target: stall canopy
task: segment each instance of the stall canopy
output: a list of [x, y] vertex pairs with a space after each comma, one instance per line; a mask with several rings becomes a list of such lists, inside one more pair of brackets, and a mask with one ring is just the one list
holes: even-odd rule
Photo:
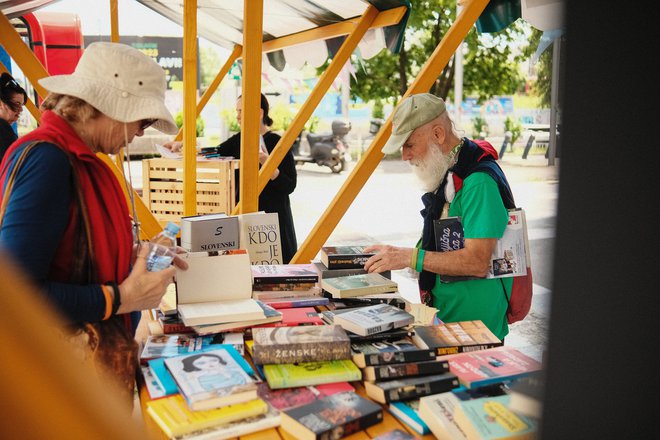
[[[359, 19], [371, 4], [380, 11], [385, 11], [403, 6], [410, 10], [410, 1], [397, 0], [342, 1], [336, 0], [269, 0], [263, 2], [263, 32], [264, 52], [268, 52], [268, 59], [273, 67], [281, 71], [286, 63], [296, 67], [307, 62], [312, 65], [322, 64], [328, 57], [332, 58], [346, 37], [342, 35], [328, 38], [319, 33], [321, 39], [307, 44], [314, 44], [313, 50], [309, 47], [302, 48], [295, 45], [273, 45], [269, 47], [266, 43], [314, 29], [327, 29], [330, 36], [332, 27], [347, 22]], [[239, 0], [198, 0], [197, 5], [197, 35], [230, 50], [243, 44], [244, 14], [244, 0]], [[409, 12], [406, 13], [403, 18], [395, 24], [370, 30], [359, 46], [360, 53], [363, 58], [369, 58], [385, 47], [396, 54], [400, 47]], [[184, 27], [184, 13], [183, 2], [173, 2], [169, 0], [137, 0], [138, 2]], [[325, 55], [319, 58], [319, 51]]]

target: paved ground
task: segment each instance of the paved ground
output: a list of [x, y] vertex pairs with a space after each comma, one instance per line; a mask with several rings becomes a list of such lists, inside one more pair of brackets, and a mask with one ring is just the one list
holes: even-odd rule
[[[558, 181], [559, 159], [554, 166], [548, 166], [548, 160], [541, 154], [533, 154], [524, 160], [517, 154], [507, 153], [500, 162], [511, 184], [517, 205], [526, 208], [535, 285], [532, 310], [526, 319], [511, 326], [511, 332], [507, 339], [507, 345], [515, 346], [537, 359], [541, 359], [547, 338], [552, 272], [552, 262]], [[351, 243], [385, 243], [403, 246], [413, 246], [418, 239], [421, 229], [421, 191], [416, 189], [416, 182], [407, 164], [399, 160], [384, 160], [379, 165], [327, 241], [334, 244]], [[303, 243], [348, 176], [354, 164], [350, 165], [348, 171], [333, 175], [327, 167], [320, 167], [314, 164], [306, 164], [298, 168], [298, 186], [291, 199], [299, 245]], [[141, 162], [133, 162], [131, 167], [134, 185], [138, 190], [142, 187]], [[399, 270], [401, 278], [407, 275]]]

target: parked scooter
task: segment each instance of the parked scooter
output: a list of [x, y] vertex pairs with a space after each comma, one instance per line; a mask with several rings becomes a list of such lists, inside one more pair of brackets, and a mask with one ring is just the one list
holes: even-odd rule
[[345, 137], [352, 128], [350, 121], [336, 120], [332, 122], [332, 134], [314, 134], [308, 133], [306, 137], [310, 148], [310, 152], [300, 152], [300, 146], [301, 136], [293, 143], [292, 150], [296, 164], [315, 163], [320, 166], [327, 166], [331, 169], [333, 173], [339, 173], [345, 168], [348, 157], [348, 146]]

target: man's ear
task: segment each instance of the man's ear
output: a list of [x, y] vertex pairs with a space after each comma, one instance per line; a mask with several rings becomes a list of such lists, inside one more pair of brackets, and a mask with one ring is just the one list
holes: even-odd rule
[[433, 138], [439, 145], [443, 145], [445, 141], [446, 136], [446, 132], [442, 125], [438, 123], [439, 124], [434, 124], [431, 128], [431, 134]]

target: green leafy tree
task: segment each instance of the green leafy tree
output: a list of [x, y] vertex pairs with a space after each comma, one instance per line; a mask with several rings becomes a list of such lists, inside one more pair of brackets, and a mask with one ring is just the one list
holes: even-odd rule
[[520, 137], [522, 133], [522, 124], [517, 120], [507, 115], [504, 122], [504, 126], [505, 132], [511, 132], [511, 145], [515, 144], [515, 143]]
[[[408, 88], [450, 27], [456, 16], [456, 0], [424, 0], [414, 2], [405, 32], [403, 45], [399, 54], [393, 54], [385, 49], [369, 60], [362, 60], [361, 68], [357, 69], [356, 78], [351, 79], [351, 93], [353, 98], [358, 97], [365, 101], [380, 99], [397, 100]], [[515, 53], [511, 44], [525, 34], [524, 24], [517, 22], [497, 33], [478, 35], [474, 27], [465, 38], [463, 87], [465, 96], [476, 96], [481, 103], [495, 95], [512, 94], [524, 87], [524, 79], [518, 68], [522, 57], [522, 53]], [[432, 85], [430, 92], [445, 99], [449, 97], [453, 90], [455, 67], [453, 57]]]
[[213, 48], [207, 47], [200, 47], [199, 53], [200, 65], [201, 88], [206, 89], [216, 76], [222, 66], [222, 62], [220, 56]]
[[[202, 117], [198, 116], [196, 120], [196, 137], [204, 137], [205, 123]], [[175, 116], [175, 122], [178, 128], [181, 128], [183, 124], [183, 111], [179, 111]]]
[[[554, 42], [545, 49], [534, 66], [536, 73], [536, 78], [532, 83], [532, 93], [540, 98], [540, 104], [544, 107], [551, 107], [551, 91], [553, 64], [552, 57]], [[531, 58], [535, 52], [541, 40], [542, 35], [542, 31], [532, 28], [529, 39], [530, 43], [523, 51], [525, 56]], [[564, 57], [560, 57], [560, 63], [563, 61]], [[563, 48], [563, 38], [560, 40]], [[560, 53], [565, 52], [561, 49]]]

